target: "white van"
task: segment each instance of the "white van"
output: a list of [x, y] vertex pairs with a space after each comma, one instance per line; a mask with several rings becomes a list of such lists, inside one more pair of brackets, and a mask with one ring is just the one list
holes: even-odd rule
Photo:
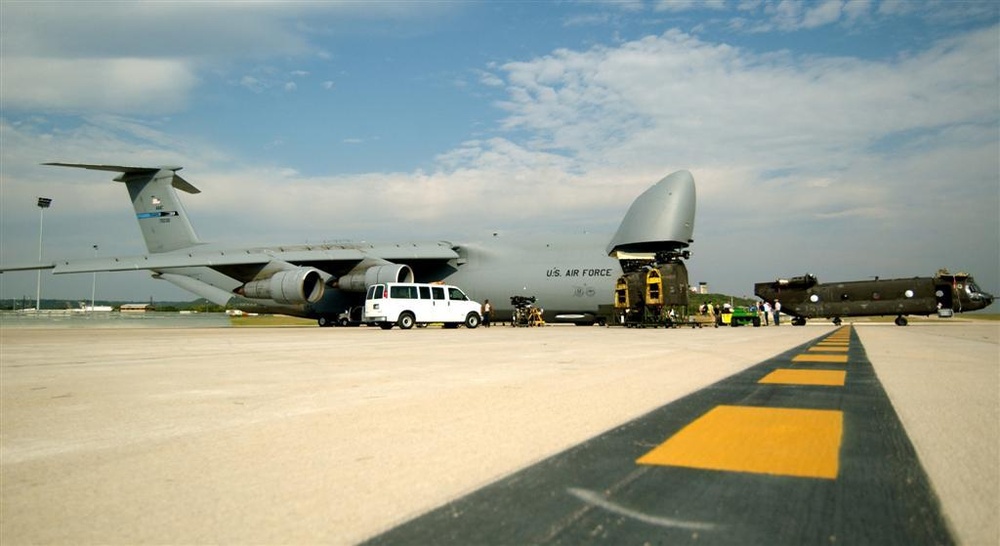
[[457, 287], [448, 285], [421, 283], [390, 283], [372, 284], [367, 291], [363, 319], [365, 323], [378, 325], [384, 329], [390, 329], [397, 324], [403, 330], [412, 328], [414, 324], [443, 323], [447, 327], [456, 327], [462, 323], [469, 328], [476, 328], [481, 322], [481, 307], [479, 303], [469, 299], [463, 291]]

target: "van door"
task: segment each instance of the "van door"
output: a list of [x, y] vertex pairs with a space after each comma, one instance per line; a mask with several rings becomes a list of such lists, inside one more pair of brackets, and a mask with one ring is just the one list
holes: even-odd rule
[[369, 287], [367, 293], [362, 317], [364, 321], [377, 320], [385, 315], [384, 310], [382, 307], [384, 291], [384, 285], [378, 284]]
[[467, 295], [460, 288], [451, 286], [447, 288], [449, 300], [449, 321], [454, 322], [464, 322], [467, 314], [474, 306], [477, 313], [480, 309], [471, 303]]
[[425, 322], [446, 322], [449, 320], [448, 315], [448, 302], [444, 286], [430, 286], [431, 296], [431, 304], [429, 307], [429, 315]]

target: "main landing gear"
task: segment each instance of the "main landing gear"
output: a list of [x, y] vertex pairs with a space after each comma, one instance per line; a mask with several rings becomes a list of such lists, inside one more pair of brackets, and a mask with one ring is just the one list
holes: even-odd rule
[[895, 324], [898, 326], [906, 326], [908, 323], [907, 319], [904, 316], [900, 315], [895, 320]]

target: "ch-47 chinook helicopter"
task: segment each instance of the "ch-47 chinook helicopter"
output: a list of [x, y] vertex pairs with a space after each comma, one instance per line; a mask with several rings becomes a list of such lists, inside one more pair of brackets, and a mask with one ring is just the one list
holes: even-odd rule
[[906, 315], [930, 315], [935, 313], [942, 317], [951, 317], [954, 313], [983, 309], [993, 302], [994, 297], [979, 288], [970, 274], [964, 273], [951, 274], [943, 268], [933, 277], [898, 278], [826, 283], [819, 283], [815, 276], [808, 274], [803, 276], [755, 284], [754, 294], [772, 304], [780, 300], [781, 312], [792, 315], [792, 325], [805, 325], [807, 318], [828, 318], [840, 326], [842, 317], [877, 316], [896, 315], [895, 324], [901, 326], [907, 325]]

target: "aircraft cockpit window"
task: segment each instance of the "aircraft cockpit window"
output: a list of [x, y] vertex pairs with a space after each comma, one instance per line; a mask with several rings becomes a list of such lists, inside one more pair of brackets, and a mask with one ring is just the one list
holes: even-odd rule
[[981, 291], [978, 286], [973, 283], [970, 282], [966, 284], [966, 291], [971, 294], [981, 292]]

